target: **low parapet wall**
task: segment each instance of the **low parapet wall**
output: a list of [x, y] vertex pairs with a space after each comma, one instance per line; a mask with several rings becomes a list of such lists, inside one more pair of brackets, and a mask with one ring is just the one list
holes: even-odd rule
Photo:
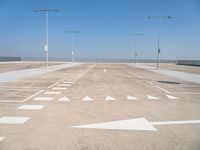
[[13, 61], [21, 61], [21, 57], [0, 57], [0, 62], [4, 62]]
[[187, 65], [196, 66], [200, 66], [200, 60], [178, 60], [176, 64], [179, 65]]

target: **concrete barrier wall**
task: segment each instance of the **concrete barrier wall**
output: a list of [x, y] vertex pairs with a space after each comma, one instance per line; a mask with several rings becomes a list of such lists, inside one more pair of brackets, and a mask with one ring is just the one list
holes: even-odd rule
[[200, 66], [200, 60], [178, 60], [176, 64], [181, 65], [189, 65], [196, 66]]

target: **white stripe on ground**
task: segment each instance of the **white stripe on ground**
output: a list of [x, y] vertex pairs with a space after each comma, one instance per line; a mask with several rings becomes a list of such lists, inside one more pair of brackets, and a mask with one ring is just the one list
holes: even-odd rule
[[183, 121], [169, 121], [155, 122], [149, 122], [153, 125], [175, 125], [188, 124], [199, 124], [200, 122], [200, 120], [187, 120]]
[[148, 99], [151, 100], [155, 100], [159, 99], [159, 98], [149, 95], [147, 95]]
[[55, 98], [51, 97], [36, 97], [32, 100], [41, 101], [51, 101]]
[[63, 92], [57, 92], [51, 91], [53, 92], [48, 91], [43, 94], [52, 95], [58, 95], [62, 93]]
[[51, 89], [55, 90], [66, 90], [68, 88], [60, 87], [55, 87]]
[[24, 105], [20, 106], [16, 109], [27, 110], [40, 110], [44, 108], [46, 106], [42, 105]]
[[4, 140], [6, 138], [4, 137], [0, 137], [0, 142]]
[[24, 117], [10, 116], [3, 116], [5, 117], [1, 117], [0, 120], [0, 124], [23, 124], [31, 117]]

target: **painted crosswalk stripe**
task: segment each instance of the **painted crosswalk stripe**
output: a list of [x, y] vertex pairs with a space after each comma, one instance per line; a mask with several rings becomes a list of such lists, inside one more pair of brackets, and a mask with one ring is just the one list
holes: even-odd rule
[[58, 95], [62, 93], [63, 92], [47, 92], [49, 91], [45, 92], [44, 94], [51, 95]]
[[155, 100], [160, 98], [152, 96], [151, 95], [147, 95], [148, 99], [151, 100]]
[[87, 96], [83, 98], [82, 101], [93, 101], [93, 99], [91, 97]]
[[31, 117], [22, 117], [12, 116], [14, 117], [8, 116], [3, 116], [5, 117], [1, 117], [0, 120], [0, 124], [23, 124]]
[[72, 85], [70, 84], [59, 84], [56, 86], [63, 87], [70, 87]]
[[64, 96], [57, 101], [59, 101], [63, 102], [70, 101], [70, 99], [68, 97]]
[[41, 101], [51, 101], [55, 98], [51, 97], [36, 97], [32, 100]]
[[62, 83], [71, 84], [75, 83], [76, 82], [69, 81], [65, 81]]
[[40, 110], [44, 108], [46, 106], [42, 105], [24, 105], [20, 106], [16, 109], [27, 110]]
[[165, 95], [169, 98], [167, 99], [179, 99], [179, 97], [172, 96], [170, 95]]
[[4, 137], [0, 137], [0, 142], [4, 140], [6, 138]]
[[60, 87], [55, 87], [51, 89], [55, 90], [66, 90], [68, 88]]
[[128, 95], [127, 98], [127, 100], [138, 100], [138, 98]]
[[110, 96], [108, 96], [104, 99], [107, 101], [109, 101], [116, 100], [116, 99]]

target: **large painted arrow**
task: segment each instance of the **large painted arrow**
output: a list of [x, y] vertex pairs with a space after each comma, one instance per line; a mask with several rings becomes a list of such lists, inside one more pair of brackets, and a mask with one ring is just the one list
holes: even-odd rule
[[190, 124], [195, 124], [200, 123], [200, 120], [194, 120], [176, 121], [170, 121], [154, 122], [150, 122], [148, 121], [144, 118], [138, 118], [134, 119], [125, 120], [115, 121], [107, 122], [92, 124], [76, 126], [72, 126], [72, 128], [79, 128], [96, 129], [104, 129], [121, 130], [140, 130], [153, 131], [157, 131], [157, 129], [153, 126], [164, 125], [173, 125]]

